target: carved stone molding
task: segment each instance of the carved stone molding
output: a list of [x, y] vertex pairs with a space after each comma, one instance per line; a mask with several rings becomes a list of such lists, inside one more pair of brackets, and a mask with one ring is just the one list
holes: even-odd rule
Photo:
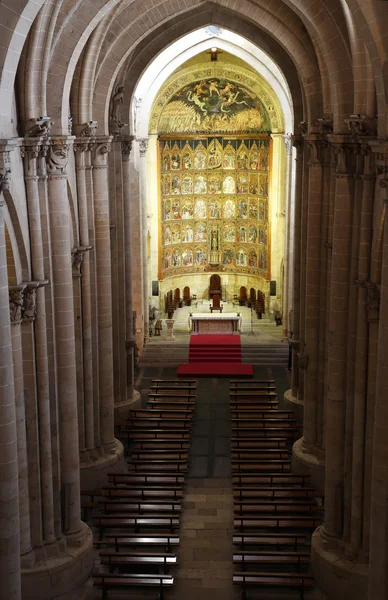
[[124, 99], [124, 85], [118, 84], [115, 89], [115, 93], [113, 95], [111, 99], [111, 105], [109, 127], [110, 134], [116, 137], [120, 137], [122, 130], [126, 125], [123, 121], [122, 115], [122, 111]]
[[332, 117], [326, 116], [328, 117], [318, 118], [315, 123], [314, 122], [315, 127], [321, 135], [325, 135], [329, 134], [333, 132], [333, 121]]
[[10, 182], [10, 178], [11, 170], [9, 169], [3, 169], [1, 170], [0, 171], [0, 194], [5, 191], [9, 190]]
[[85, 252], [91, 250], [93, 246], [81, 246], [73, 248], [72, 253], [72, 257], [73, 277], [81, 277], [81, 268]]
[[37, 118], [32, 120], [31, 119], [29, 126], [26, 131], [26, 137], [42, 138], [47, 139], [50, 133], [52, 123], [50, 117], [46, 116], [41, 116]]
[[365, 115], [350, 115], [349, 119], [345, 119], [345, 122], [348, 126], [350, 132], [353, 137], [366, 136], [376, 136], [377, 132], [377, 118], [364, 116]]
[[327, 142], [324, 137], [320, 134], [309, 134], [304, 137], [304, 140], [308, 145], [310, 147], [311, 153], [309, 164], [311, 166], [322, 166], [324, 162], [324, 151], [327, 147]]
[[48, 175], [53, 177], [58, 176], [66, 176], [66, 169], [68, 162], [68, 154], [70, 146], [66, 137], [61, 138], [53, 139], [53, 143], [49, 145], [46, 157], [47, 169]]
[[93, 120], [90, 121], [78, 127], [78, 136], [82, 138], [88, 138], [95, 137], [98, 126], [98, 122]]
[[92, 148], [93, 168], [103, 168], [107, 166], [107, 156], [111, 150], [113, 137], [111, 136], [97, 136], [93, 141]]
[[34, 282], [27, 284], [24, 290], [23, 299], [23, 307], [22, 311], [23, 315], [23, 321], [31, 322], [35, 319], [36, 315], [36, 291], [38, 284]]
[[148, 138], [141, 138], [137, 140], [139, 144], [139, 149], [140, 155], [141, 157], [145, 157], [148, 147], [149, 140], [148, 139]]
[[9, 286], [9, 301], [10, 317], [11, 325], [15, 325], [21, 323], [22, 319], [23, 299], [23, 294], [26, 284], [15, 286]]
[[130, 136], [122, 140], [121, 144], [121, 148], [122, 154], [124, 160], [129, 160], [130, 154], [131, 153], [134, 136]]
[[298, 126], [302, 134], [302, 135], [306, 135], [308, 132], [308, 122], [306, 121], [302, 121]]

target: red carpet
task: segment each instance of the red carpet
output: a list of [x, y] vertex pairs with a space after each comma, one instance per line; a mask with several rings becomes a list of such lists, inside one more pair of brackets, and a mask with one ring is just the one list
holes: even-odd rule
[[252, 376], [253, 372], [252, 365], [241, 364], [241, 343], [239, 335], [232, 335], [222, 334], [216, 335], [207, 334], [205, 335], [192, 335], [190, 339], [189, 358], [189, 364], [183, 364], [178, 367], [178, 376], [242, 376]]

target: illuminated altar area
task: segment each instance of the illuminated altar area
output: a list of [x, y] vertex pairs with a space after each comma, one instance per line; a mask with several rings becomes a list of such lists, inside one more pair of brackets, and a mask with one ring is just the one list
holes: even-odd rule
[[[221, 276], [222, 299], [230, 301], [239, 296], [241, 287], [252, 288], [265, 293], [266, 313], [283, 307], [286, 216], [291, 173], [291, 145], [285, 145], [286, 102], [282, 94], [288, 94], [281, 83], [261, 74], [238, 56], [217, 49], [216, 61], [209, 61], [211, 50], [199, 52], [170, 73], [153, 97], [152, 105], [149, 100], [140, 102], [134, 117], [139, 132], [146, 117], [148, 128], [148, 147], [146, 157], [147, 250], [148, 255], [149, 302], [163, 312], [166, 293], [179, 288], [182, 297], [185, 286], [199, 299], [208, 299], [210, 276], [215, 273]], [[151, 282], [159, 281], [159, 296], [151, 296]], [[275, 282], [276, 292], [270, 297], [270, 281]]]

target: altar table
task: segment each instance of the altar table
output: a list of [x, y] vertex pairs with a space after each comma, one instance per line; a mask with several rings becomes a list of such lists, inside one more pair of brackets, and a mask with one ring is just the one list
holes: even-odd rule
[[239, 334], [242, 329], [242, 317], [234, 313], [215, 314], [193, 313], [193, 315], [189, 317], [189, 330], [194, 334]]

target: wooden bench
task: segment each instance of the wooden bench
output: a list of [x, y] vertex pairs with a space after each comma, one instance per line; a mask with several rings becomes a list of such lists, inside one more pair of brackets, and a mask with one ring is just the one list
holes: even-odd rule
[[171, 532], [173, 530], [179, 528], [180, 521], [178, 515], [173, 516], [169, 516], [157, 513], [143, 515], [129, 514], [111, 514], [97, 515], [93, 517], [99, 530], [99, 539], [101, 540], [105, 531], [108, 529], [117, 529], [122, 530], [127, 529], [131, 529], [138, 533], [140, 529], [151, 528], [155, 530], [160, 529], [166, 529]]
[[154, 547], [163, 548], [168, 552], [170, 552], [171, 548], [179, 545], [180, 541], [179, 535], [174, 534], [158, 533], [152, 532], [154, 533], [134, 533], [130, 534], [126, 533], [107, 533], [103, 540], [94, 542], [95, 547], [108, 546], [114, 546], [116, 552], [118, 552], [120, 548], [156, 548]]
[[185, 479], [184, 474], [161, 473], [156, 473], [158, 474], [148, 473], [141, 474], [139, 473], [108, 473], [109, 481], [115, 485], [119, 483], [129, 485], [136, 484], [140, 484], [144, 486], [152, 487], [156, 485], [162, 485], [167, 488], [179, 484], [183, 486]]
[[244, 438], [231, 438], [232, 446], [232, 451], [237, 450], [249, 449], [253, 450], [268, 449], [285, 449], [290, 447], [290, 443], [287, 442], [287, 439], [281, 438], [276, 438], [258, 439], [255, 437], [246, 439]]
[[187, 473], [188, 467], [188, 460], [181, 460], [177, 461], [173, 459], [171, 460], [159, 460], [153, 459], [152, 461], [148, 460], [128, 460], [129, 473], [135, 472], [148, 472], [148, 471], [156, 473], [162, 472], [175, 473]]
[[158, 396], [170, 398], [178, 397], [187, 398], [195, 401], [196, 394], [196, 390], [192, 388], [190, 389], [186, 389], [182, 387], [178, 388], [167, 388], [153, 387], [151, 386], [149, 390], [148, 397], [152, 396]]
[[256, 379], [231, 379], [230, 382], [230, 387], [238, 389], [244, 386], [259, 385], [275, 385], [275, 379], [262, 379], [264, 380]]
[[297, 488], [299, 487], [284, 487], [280, 488], [266, 487], [242, 487], [234, 486], [233, 493], [235, 500], [251, 500], [266, 499], [275, 500], [284, 498], [285, 499], [289, 499], [314, 498], [315, 489], [311, 487]]
[[157, 409], [172, 408], [170, 409], [179, 408], [184, 409], [191, 412], [193, 414], [195, 407], [195, 401], [187, 400], [179, 398], [168, 398], [153, 396], [150, 400], [150, 397], [147, 402], [147, 408], [153, 409]]
[[264, 552], [260, 551], [249, 550], [236, 553], [233, 554], [233, 563], [241, 566], [244, 572], [246, 569], [246, 565], [260, 565], [264, 567], [279, 566], [283, 566], [285, 565], [295, 567], [298, 571], [301, 566], [308, 565], [310, 560], [310, 552], [290, 552], [278, 551], [274, 552], [268, 551]]
[[256, 459], [261, 460], [270, 459], [285, 460], [289, 459], [290, 455], [290, 451], [286, 448], [282, 449], [272, 449], [274, 448], [260, 449], [255, 448], [253, 449], [232, 449], [231, 454], [233, 460], [243, 460], [250, 459], [254, 460]]
[[139, 439], [143, 441], [148, 440], [157, 440], [161, 439], [166, 440], [190, 440], [190, 431], [187, 429], [152, 429], [144, 430], [140, 429], [136, 430], [135, 429], [123, 428], [123, 432], [128, 434], [131, 440], [137, 440]]
[[152, 384], [157, 387], [162, 387], [166, 385], [171, 385], [179, 387], [184, 386], [190, 387], [191, 388], [196, 387], [197, 383], [196, 379], [152, 379]]
[[305, 516], [301, 515], [295, 516], [265, 516], [249, 515], [247, 516], [234, 518], [234, 527], [236, 530], [269, 529], [289, 529], [300, 530], [312, 530], [321, 525], [321, 519], [313, 516]]
[[165, 408], [161, 409], [151, 408], [147, 408], [145, 409], [138, 409], [129, 411], [129, 418], [148, 418], [148, 417], [161, 419], [180, 418], [187, 420], [191, 420], [194, 412], [190, 409], [185, 409], [179, 408], [173, 409]]
[[176, 555], [170, 553], [158, 552], [147, 552], [147, 553], [139, 551], [113, 552], [108, 550], [103, 550], [99, 552], [100, 559], [100, 563], [109, 567], [110, 573], [113, 567], [117, 566], [134, 567], [140, 566], [156, 567], [166, 573], [167, 569], [178, 564]]
[[232, 475], [232, 484], [241, 487], [256, 486], [260, 485], [275, 486], [305, 486], [310, 481], [310, 475], [301, 475], [287, 474], [271, 473], [259, 475], [239, 474], [236, 473]]
[[151, 461], [156, 459], [161, 460], [163, 459], [168, 460], [188, 460], [189, 455], [187, 450], [166, 449], [162, 449], [142, 450], [135, 449], [131, 449], [131, 459], [140, 460], [149, 460]]
[[250, 390], [245, 389], [243, 390], [230, 390], [229, 394], [231, 400], [238, 400], [242, 399], [243, 400], [252, 398], [263, 399], [277, 399], [277, 392], [269, 390], [254, 390], [250, 391]]
[[146, 514], [150, 512], [167, 513], [181, 513], [181, 501], [175, 501], [157, 500], [157, 499], [145, 501], [130, 501], [127, 499], [116, 499], [105, 499], [99, 501], [99, 506], [104, 513], [115, 512], [121, 512], [119, 513], [129, 512], [142, 514]]
[[157, 587], [159, 590], [159, 599], [164, 600], [164, 588], [172, 588], [174, 583], [174, 579], [171, 575], [161, 574], [130, 574], [126, 573], [119, 574], [94, 572], [94, 585], [98, 586], [102, 588], [102, 599], [106, 600], [107, 596], [107, 591], [111, 589], [130, 588], [144, 588]]
[[291, 464], [289, 460], [262, 460], [264, 461], [256, 460], [232, 460], [232, 473], [248, 473], [276, 472], [290, 472], [291, 468]]
[[297, 423], [296, 419], [291, 417], [285, 418], [278, 418], [270, 417], [266, 418], [252, 417], [248, 416], [244, 417], [231, 418], [232, 428], [241, 428], [239, 427], [257, 429], [255, 428], [279, 427], [283, 429], [290, 427], [295, 427]]
[[132, 440], [130, 445], [131, 451], [141, 450], [145, 451], [162, 450], [173, 450], [177, 451], [182, 450], [189, 450], [190, 444], [190, 440]]
[[239, 407], [237, 408], [231, 408], [231, 415], [233, 419], [258, 419], [258, 418], [271, 420], [276, 419], [283, 420], [287, 419], [291, 419], [296, 420], [293, 411], [269, 410], [264, 409], [257, 407], [253, 407], [248, 409]]
[[285, 573], [253, 572], [235, 572], [233, 575], [233, 583], [243, 585], [242, 599], [246, 600], [247, 596], [246, 587], [266, 588], [270, 588], [274, 587], [287, 589], [292, 588], [299, 589], [301, 600], [303, 600], [304, 594], [304, 590], [313, 587], [313, 575], [294, 573]]
[[310, 543], [310, 538], [306, 534], [298, 533], [255, 533], [251, 532], [247, 533], [242, 532], [233, 536], [233, 544], [242, 549], [249, 547], [250, 549], [255, 548], [275, 548], [278, 550], [284, 547], [293, 547], [295, 550], [299, 547], [309, 547]]
[[299, 427], [292, 427], [292, 426], [284, 428], [278, 427], [261, 427], [257, 428], [247, 427], [242, 425], [239, 427], [232, 427], [232, 434], [234, 438], [251, 438], [253, 434], [258, 437], [266, 438], [277, 437], [281, 437], [291, 439], [299, 435], [301, 430]]
[[264, 501], [255, 500], [252, 504], [252, 500], [234, 501], [234, 511], [236, 515], [243, 516], [266, 514], [308, 514], [312, 514], [316, 515], [317, 511], [317, 503], [311, 500], [303, 500], [275, 499], [270, 503]]
[[115, 486], [107, 486], [103, 488], [104, 497], [113, 498], [121, 498], [129, 500], [152, 500], [156, 499], [167, 500], [181, 500], [183, 496], [183, 486], [172, 486], [168, 488], [161, 486], [153, 486], [144, 488], [142, 483], [141, 487], [136, 487], [119, 484]]
[[163, 429], [191, 429], [191, 419], [177, 418], [168, 418], [146, 417], [137, 417], [135, 418], [128, 418], [125, 423], [119, 424], [119, 426], [134, 429], [162, 428]]

